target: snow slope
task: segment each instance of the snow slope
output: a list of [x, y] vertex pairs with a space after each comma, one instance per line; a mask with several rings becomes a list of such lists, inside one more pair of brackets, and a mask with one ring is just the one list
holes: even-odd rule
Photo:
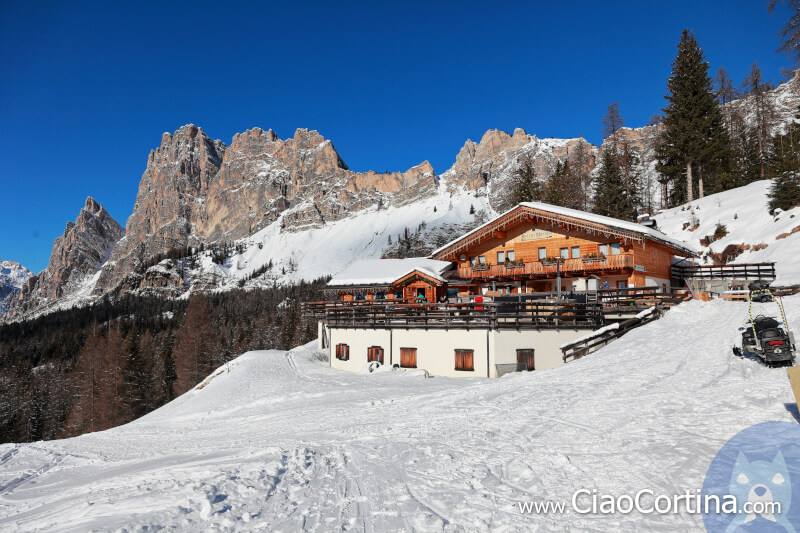
[[[776, 262], [777, 285], [800, 285], [800, 207], [771, 216], [767, 209], [767, 194], [770, 184], [770, 180], [762, 180], [745, 186], [705, 197], [682, 206], [662, 211], [654, 217], [660, 229], [671, 237], [685, 241], [706, 252], [721, 252], [730, 244], [743, 244], [751, 246], [767, 245], [757, 251], [747, 250], [736, 258], [732, 263]], [[701, 246], [700, 239], [713, 234], [718, 223], [725, 225], [728, 231], [728, 235], [706, 247]], [[690, 229], [698, 223], [697, 229]]]
[[[725, 441], [744, 428], [763, 421], [799, 419], [785, 372], [733, 357], [729, 348], [747, 308], [739, 303], [692, 301], [673, 308], [665, 317], [580, 360], [546, 371], [509, 375], [497, 380], [424, 378], [400, 372], [357, 375], [331, 369], [310, 346], [287, 351], [248, 352], [223, 367], [194, 390], [137, 421], [115, 429], [65, 440], [0, 446], [0, 530], [154, 530], [163, 528], [188, 530], [311, 531], [443, 531], [703, 531], [699, 515], [527, 515], [518, 513], [518, 501], [569, 500], [577, 488], [595, 488], [615, 496], [645, 488], [670, 495], [701, 487], [709, 462]], [[791, 325], [800, 331], [800, 296], [785, 299]]]

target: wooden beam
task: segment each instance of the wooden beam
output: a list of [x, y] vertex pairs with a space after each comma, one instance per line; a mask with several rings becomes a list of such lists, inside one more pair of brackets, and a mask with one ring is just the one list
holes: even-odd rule
[[789, 376], [790, 382], [799, 411], [800, 409], [800, 367], [792, 367], [786, 369]]

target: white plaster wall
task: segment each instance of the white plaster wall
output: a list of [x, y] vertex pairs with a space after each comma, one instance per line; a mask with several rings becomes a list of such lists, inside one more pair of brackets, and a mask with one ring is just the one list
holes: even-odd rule
[[[329, 328], [330, 354], [331, 367], [349, 371], [357, 372], [367, 365], [367, 349], [372, 346], [381, 346], [384, 350], [384, 363], [389, 365], [389, 356], [390, 334], [389, 330], [383, 329], [351, 329]], [[348, 361], [343, 361], [336, 358], [336, 345], [341, 343], [349, 345], [350, 351], [350, 357]]]
[[516, 349], [535, 349], [535, 370], [543, 370], [564, 364], [561, 351], [559, 347], [563, 344], [587, 334], [588, 330], [576, 330], [570, 329], [548, 330], [493, 330], [490, 337], [492, 341], [490, 350], [492, 355], [492, 377], [497, 377], [494, 364], [517, 363]]
[[[451, 330], [394, 329], [392, 343], [392, 362], [400, 364], [400, 347], [417, 348], [417, 368], [423, 368], [427, 370], [433, 375], [458, 377], [465, 376], [488, 377], [487, 370], [489, 366], [487, 362], [487, 330], [467, 330], [463, 329]], [[474, 351], [474, 371], [455, 371], [455, 349], [470, 349]]]
[[[542, 370], [563, 364], [562, 353], [558, 346], [586, 334], [587, 330], [562, 329], [558, 330], [506, 330], [456, 329], [448, 330], [430, 329], [354, 329], [330, 328], [328, 332], [330, 343], [330, 361], [333, 368], [356, 372], [362, 369], [367, 363], [367, 349], [371, 346], [381, 346], [384, 350], [384, 364], [400, 364], [400, 348], [417, 348], [417, 368], [424, 368], [434, 375], [456, 377], [472, 376], [479, 377], [497, 377], [496, 364], [516, 363], [516, 349], [535, 349], [535, 370]], [[455, 349], [471, 349], [474, 353], [474, 371], [455, 371]], [[340, 342], [350, 346], [350, 358], [347, 362], [335, 359], [336, 347]]]

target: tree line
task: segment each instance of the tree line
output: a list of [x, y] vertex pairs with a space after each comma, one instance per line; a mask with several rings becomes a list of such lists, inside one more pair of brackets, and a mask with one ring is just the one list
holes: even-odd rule
[[[764, 179], [772, 180], [767, 207], [772, 214], [777, 209], [787, 210], [800, 204], [800, 110], [794, 120], [781, 131], [777, 131], [777, 113], [770, 93], [775, 87], [769, 80], [764, 81], [759, 66], [754, 63], [738, 89], [724, 68], [720, 66], [712, 80], [703, 51], [691, 31], [683, 30], [665, 93], [667, 104], [650, 122], [655, 128], [652, 150], [660, 189], [660, 208], [670, 207]], [[603, 121], [603, 143], [594, 173], [582, 150], [557, 163], [548, 176], [541, 178], [531, 159], [522, 159], [512, 181], [510, 203], [537, 201], [578, 209], [627, 220], [635, 220], [639, 213], [652, 211], [653, 184], [649, 173], [643, 172], [642, 162], [622, 133], [624, 122], [617, 102], [610, 105]], [[781, 32], [782, 44], [780, 49], [800, 60], [800, 1], [790, 0], [791, 19]], [[769, 9], [775, 8], [776, 0], [770, 0]]]
[[131, 421], [161, 406], [195, 386], [218, 367], [245, 351], [257, 349], [288, 349], [316, 338], [316, 323], [302, 317], [301, 302], [316, 299], [328, 279], [283, 287], [194, 294], [186, 301], [128, 294], [116, 299], [105, 298], [91, 306], [55, 312], [34, 320], [0, 326], [0, 442], [21, 442], [68, 437], [109, 428]]

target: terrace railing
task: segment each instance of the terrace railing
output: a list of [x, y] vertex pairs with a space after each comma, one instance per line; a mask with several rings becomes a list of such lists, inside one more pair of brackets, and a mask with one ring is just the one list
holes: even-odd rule
[[531, 301], [490, 303], [482, 302], [436, 304], [430, 303], [402, 303], [387, 300], [367, 302], [317, 302], [305, 304], [304, 309], [305, 316], [323, 320], [332, 327], [373, 328], [481, 329], [553, 329], [562, 328], [595, 329], [603, 324], [604, 318], [601, 305], [596, 303], [578, 303], [570, 301]]
[[[480, 265], [459, 267], [458, 272], [459, 276], [463, 278], [505, 278], [555, 275], [559, 268], [556, 262], [540, 261], [534, 261], [525, 263], [493, 265]], [[584, 258], [564, 259], [560, 261], [560, 272], [564, 273], [581, 272], [589, 272], [634, 269], [634, 257], [629, 254], [621, 254], [594, 258]]]
[[755, 263], [753, 264], [698, 265], [674, 265], [671, 267], [672, 277], [681, 280], [701, 280], [724, 279], [759, 280], [775, 280], [776, 276], [775, 267], [775, 263]]

